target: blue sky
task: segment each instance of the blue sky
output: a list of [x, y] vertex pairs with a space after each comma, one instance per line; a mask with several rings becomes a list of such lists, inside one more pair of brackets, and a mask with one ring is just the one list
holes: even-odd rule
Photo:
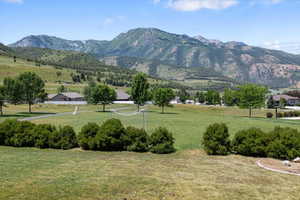
[[170, 32], [194, 36], [199, 35], [212, 39], [218, 39], [224, 41], [241, 41], [253, 45], [285, 50], [296, 53], [300, 53], [300, 0], [0, 0], [0, 42], [7, 44], [14, 42], [26, 36], [31, 35], [43, 34], [52, 35], [68, 39], [75, 39], [84, 40], [88, 39], [107, 40], [112, 39], [120, 33], [125, 32], [130, 29], [140, 27], [155, 27]]

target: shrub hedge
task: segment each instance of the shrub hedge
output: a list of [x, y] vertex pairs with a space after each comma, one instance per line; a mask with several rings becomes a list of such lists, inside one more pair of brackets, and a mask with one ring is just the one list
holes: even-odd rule
[[234, 152], [241, 155], [258, 157], [262, 157], [266, 156], [265, 148], [266, 144], [266, 139], [267, 137], [265, 133], [261, 130], [257, 128], [251, 128], [247, 130], [243, 130], [236, 133], [232, 142], [233, 152]]
[[149, 141], [150, 139], [148, 135], [144, 129], [140, 129], [133, 127], [130, 126], [126, 128], [127, 141], [128, 141], [126, 145], [128, 151], [141, 152], [147, 152], [149, 149]]
[[229, 143], [230, 143], [227, 126], [223, 124], [213, 124], [207, 128], [207, 130], [204, 134], [203, 139], [203, 143], [205, 151], [210, 155], [225, 155], [231, 153], [247, 156], [260, 157], [269, 157], [279, 159], [288, 159], [290, 160], [300, 156], [300, 133], [297, 129], [276, 127], [275, 129], [270, 132], [264, 132], [257, 128], [251, 128], [246, 130], [242, 130], [236, 133], [231, 142], [231, 152]]
[[47, 124], [40, 125], [36, 125], [27, 121], [7, 120], [0, 124], [0, 145], [19, 147], [27, 147], [48, 148], [65, 149], [69, 149], [73, 148], [77, 146], [77, 140], [76, 135], [72, 127], [68, 126], [60, 127], [58, 131], [54, 126]]
[[221, 123], [221, 124], [216, 123], [209, 126], [203, 136], [203, 143], [205, 151], [210, 155], [226, 155], [230, 153], [231, 146], [229, 137], [228, 128], [225, 124]]
[[267, 118], [273, 118], [273, 113], [269, 112], [267, 112], [266, 115]]
[[175, 149], [173, 145], [175, 140], [172, 135], [173, 134], [166, 129], [167, 128], [160, 127], [158, 128], [157, 128], [151, 136], [150, 139], [150, 150], [152, 153], [165, 154], [175, 152]]
[[289, 111], [285, 112], [277, 113], [277, 117], [279, 118], [286, 117], [300, 117], [300, 111]]
[[150, 151], [154, 153], [171, 153], [175, 151], [174, 144], [174, 139], [171, 132], [164, 128], [157, 128], [150, 138], [145, 130], [132, 127], [124, 128], [120, 120], [116, 119], [109, 119], [100, 126], [95, 123], [89, 123], [82, 128], [78, 135], [77, 135], [72, 127], [66, 126], [57, 128], [49, 124], [36, 125], [28, 121], [6, 120], [0, 124], [0, 145], [19, 147], [31, 147], [44, 148], [63, 149], [65, 150], [74, 148], [79, 146], [83, 149], [88, 150], [113, 151], [123, 151], [123, 150], [139, 152], [145, 152]]

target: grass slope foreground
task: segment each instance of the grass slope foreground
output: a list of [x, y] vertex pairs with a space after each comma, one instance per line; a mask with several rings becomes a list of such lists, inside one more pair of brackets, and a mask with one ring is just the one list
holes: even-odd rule
[[139, 153], [119, 152], [112, 153], [84, 152], [77, 150], [64, 151], [54, 150], [40, 150], [28, 148], [22, 148], [0, 147], [0, 175], [1, 179], [0, 186], [0, 199], [7, 200], [11, 199], [46, 200], [58, 199], [69, 200], [121, 200], [125, 199], [132, 200], [156, 200], [160, 199], [173, 200], [205, 200], [283, 200], [295, 200], [299, 198], [300, 177], [274, 173], [262, 169], [256, 166], [255, 159], [238, 156], [211, 157], [198, 150], [183, 151], [169, 155], [159, 155]]

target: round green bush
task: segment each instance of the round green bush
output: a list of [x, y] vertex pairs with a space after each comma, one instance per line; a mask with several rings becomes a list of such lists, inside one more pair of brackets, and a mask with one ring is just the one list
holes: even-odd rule
[[15, 128], [17, 127], [18, 121], [16, 120], [5, 120], [4, 122], [0, 123], [0, 145], [11, 146], [11, 144], [10, 139], [14, 136], [15, 132]]
[[203, 140], [202, 145], [203, 143], [204, 149], [208, 155], [228, 155], [230, 152], [231, 147], [230, 142], [228, 130], [228, 128], [225, 124], [221, 123], [220, 124], [216, 123], [209, 126], [203, 136]]
[[95, 138], [95, 142], [97, 145], [97, 150], [106, 151], [121, 151], [126, 149], [126, 142], [127, 140], [125, 130], [120, 120], [116, 119], [109, 119], [102, 124]]
[[32, 135], [34, 135], [34, 146], [38, 148], [48, 148], [50, 147], [49, 142], [50, 137], [55, 131], [56, 133], [56, 127], [49, 124], [40, 124], [42, 125], [38, 125], [33, 129], [32, 130]]
[[173, 137], [172, 133], [167, 130], [166, 128], [160, 127], [154, 131], [150, 137], [150, 150], [152, 153], [163, 154], [171, 153], [176, 151], [176, 150], [173, 145], [175, 140]]
[[56, 131], [55, 131], [50, 135], [49, 140], [49, 144], [50, 148], [61, 149], [67, 150], [70, 149], [77, 147], [78, 145], [75, 131], [74, 130], [71, 126], [63, 126], [65, 127], [61, 127]]
[[297, 129], [287, 128], [276, 127], [270, 134], [269, 142], [267, 147], [266, 148], [267, 156], [270, 157], [280, 159], [293, 159], [300, 156], [300, 134]]
[[126, 128], [126, 134], [128, 143], [127, 141], [126, 143], [127, 149], [128, 151], [141, 152], [147, 152], [149, 148], [148, 146], [149, 144], [149, 137], [145, 130], [143, 129], [139, 129], [131, 126]]
[[273, 118], [273, 113], [269, 112], [267, 114], [266, 112], [266, 117], [269, 118]]
[[93, 150], [97, 149], [97, 146], [95, 142], [95, 137], [97, 133], [100, 129], [99, 125], [98, 125], [95, 123], [88, 123], [87, 125], [83, 126], [79, 134], [78, 135], [78, 143], [81, 148], [85, 150]]
[[232, 147], [234, 152], [241, 155], [257, 157], [262, 157], [266, 156], [265, 147], [267, 143], [267, 135], [261, 130], [257, 128], [251, 128], [247, 130], [243, 130], [236, 133], [232, 142]]
[[15, 147], [33, 147], [34, 145], [34, 135], [32, 134], [32, 130], [35, 126], [36, 125], [32, 123], [27, 121], [23, 121], [21, 122], [17, 122], [15, 127], [14, 128], [14, 134], [10, 139], [10, 144]]

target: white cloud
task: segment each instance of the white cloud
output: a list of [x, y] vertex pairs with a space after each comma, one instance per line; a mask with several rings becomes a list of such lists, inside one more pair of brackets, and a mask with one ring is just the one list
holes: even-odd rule
[[152, 0], [154, 4], [156, 4], [160, 3], [161, 0]]
[[9, 3], [19, 3], [19, 4], [23, 3], [23, 0], [0, 0], [1, 1]]
[[219, 10], [228, 8], [238, 4], [238, 0], [169, 0], [168, 7], [172, 8], [176, 10], [183, 11], [195, 11], [203, 9], [208, 9]]

